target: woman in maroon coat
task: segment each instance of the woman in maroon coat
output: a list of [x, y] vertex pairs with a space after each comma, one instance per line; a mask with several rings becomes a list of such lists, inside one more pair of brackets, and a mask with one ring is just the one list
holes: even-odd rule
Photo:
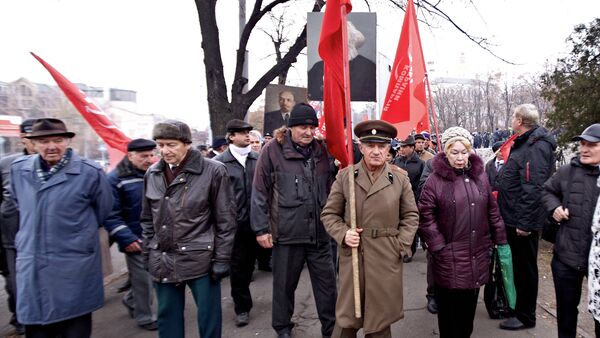
[[472, 137], [468, 131], [459, 127], [453, 127], [446, 130], [442, 136], [444, 152], [437, 154], [432, 161], [433, 171], [424, 185], [419, 202], [420, 220], [419, 233], [432, 257], [432, 264], [436, 298], [438, 305], [438, 321], [440, 337], [469, 337], [472, 332], [479, 288], [487, 282], [489, 277], [489, 268], [493, 244], [507, 244], [504, 225], [484, 171], [484, 164], [480, 157], [472, 152]]

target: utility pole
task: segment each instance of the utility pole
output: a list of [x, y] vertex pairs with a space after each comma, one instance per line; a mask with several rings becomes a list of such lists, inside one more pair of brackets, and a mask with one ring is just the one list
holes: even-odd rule
[[[239, 0], [239, 40], [241, 40], [242, 36], [246, 23], [246, 0]], [[248, 52], [246, 49], [245, 54], [245, 60], [243, 65], [243, 69], [242, 76], [248, 81], [248, 66], [249, 62], [248, 57]], [[246, 93], [248, 89], [248, 84], [246, 83], [241, 92]]]

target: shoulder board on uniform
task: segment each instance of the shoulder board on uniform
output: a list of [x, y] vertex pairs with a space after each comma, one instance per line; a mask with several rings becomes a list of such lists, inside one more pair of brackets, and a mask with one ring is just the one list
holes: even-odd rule
[[398, 174], [400, 174], [407, 175], [407, 171], [393, 164], [390, 165], [392, 171]]

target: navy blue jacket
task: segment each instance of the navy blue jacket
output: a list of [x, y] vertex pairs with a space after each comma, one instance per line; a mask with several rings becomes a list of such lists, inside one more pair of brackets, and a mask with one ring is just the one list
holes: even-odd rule
[[105, 227], [112, 239], [117, 242], [122, 252], [129, 245], [139, 239], [141, 240], [142, 229], [140, 223], [140, 217], [142, 209], [143, 185], [143, 181], [145, 172], [135, 168], [126, 156], [108, 176], [109, 182], [112, 188], [113, 200], [113, 206], [109, 217], [105, 222]]

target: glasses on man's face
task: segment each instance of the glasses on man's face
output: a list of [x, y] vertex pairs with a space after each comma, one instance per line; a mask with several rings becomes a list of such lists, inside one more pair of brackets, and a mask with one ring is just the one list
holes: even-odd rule
[[59, 145], [61, 145], [67, 142], [68, 139], [63, 137], [55, 137], [53, 138], [43, 138], [35, 139], [34, 142], [44, 146], [52, 144]]

